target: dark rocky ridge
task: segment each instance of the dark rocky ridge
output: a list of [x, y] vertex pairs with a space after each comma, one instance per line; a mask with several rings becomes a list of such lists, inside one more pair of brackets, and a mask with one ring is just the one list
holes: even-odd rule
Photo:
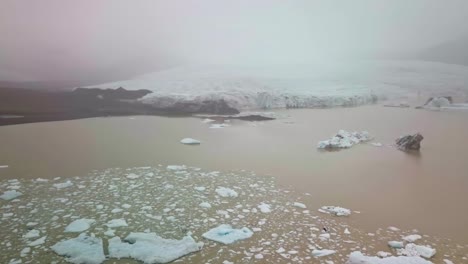
[[[192, 114], [213, 114], [228, 115], [240, 113], [237, 109], [231, 107], [223, 100], [211, 100], [200, 103], [202, 104], [189, 102], [177, 102], [167, 107], [159, 107], [156, 105], [141, 103], [138, 99], [149, 93], [149, 90], [128, 91], [122, 88], [116, 89], [87, 89], [79, 88], [72, 91], [51, 92], [39, 90], [33, 90], [14, 88], [0, 88], [0, 125], [8, 125], [26, 123], [63, 120], [109, 116], [148, 115], [153, 115], [188, 116]], [[24, 116], [19, 118], [1, 118], [1, 116]]]

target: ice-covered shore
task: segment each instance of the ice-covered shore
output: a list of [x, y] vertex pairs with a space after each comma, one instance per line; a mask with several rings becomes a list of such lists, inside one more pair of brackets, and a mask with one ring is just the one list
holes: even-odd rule
[[431, 95], [445, 94], [465, 97], [468, 93], [464, 84], [468, 82], [468, 67], [438, 63], [417, 61], [360, 61], [358, 62], [332, 62], [320, 65], [306, 65], [282, 67], [186, 66], [147, 74], [128, 80], [92, 85], [88, 88], [111, 88], [115, 89], [121, 87], [131, 90], [146, 89], [154, 92], [141, 99], [143, 102], [169, 108], [179, 104], [201, 104], [207, 101], [225, 101], [229, 106], [239, 110], [281, 108], [315, 108], [353, 106], [374, 103], [380, 99], [414, 96], [420, 93]]

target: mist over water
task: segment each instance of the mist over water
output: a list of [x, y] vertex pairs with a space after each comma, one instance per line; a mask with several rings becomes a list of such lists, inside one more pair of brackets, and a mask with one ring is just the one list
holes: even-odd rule
[[440, 1], [435, 0], [393, 1], [275, 1], [216, 1], [212, 0], [196, 1], [61, 1], [55, 0], [33, 1], [18, 1], [2, 0], [0, 4], [0, 80], [122, 80], [141, 74], [179, 65], [192, 64], [269, 65], [304, 64], [319, 64], [325, 61], [382, 58], [401, 58], [422, 51], [435, 45], [461, 37], [468, 31], [465, 20], [468, 15], [468, 2], [460, 0]]

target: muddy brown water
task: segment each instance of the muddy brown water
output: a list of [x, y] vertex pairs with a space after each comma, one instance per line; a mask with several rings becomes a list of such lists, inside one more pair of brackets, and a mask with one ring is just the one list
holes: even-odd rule
[[[0, 178], [48, 178], [86, 175], [90, 170], [114, 167], [129, 167], [162, 164], [184, 164], [212, 170], [242, 169], [255, 171], [259, 175], [275, 176], [281, 185], [290, 187], [297, 191], [310, 194], [308, 204], [318, 207], [322, 205], [339, 205], [359, 212], [350, 220], [357, 226], [371, 232], [391, 225], [405, 229], [417, 229], [426, 234], [452, 239], [457, 243], [468, 244], [468, 190], [468, 112], [431, 111], [400, 108], [387, 108], [376, 105], [354, 108], [287, 110], [274, 111], [281, 117], [277, 120], [259, 123], [232, 120], [230, 128], [211, 129], [198, 118], [171, 118], [147, 116], [96, 118], [68, 121], [39, 123], [0, 127], [0, 165], [10, 166], [0, 170]], [[369, 144], [357, 145], [350, 149], [332, 152], [323, 152], [316, 149], [317, 142], [328, 138], [340, 129], [369, 131], [384, 147], [375, 147]], [[420, 154], [408, 154], [386, 145], [393, 143], [396, 136], [419, 131], [425, 136]], [[203, 141], [200, 146], [186, 146], [178, 143], [184, 137], [191, 137]]]

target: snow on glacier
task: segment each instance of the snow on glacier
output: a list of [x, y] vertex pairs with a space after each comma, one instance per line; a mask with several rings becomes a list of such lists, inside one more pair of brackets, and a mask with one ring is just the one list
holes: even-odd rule
[[397, 98], [424, 93], [431, 95], [447, 94], [464, 96], [467, 90], [466, 84], [468, 80], [468, 67], [440, 63], [417, 61], [356, 61], [354, 62], [331, 62], [320, 65], [305, 65], [276, 67], [216, 66], [184, 66], [147, 74], [127, 80], [88, 86], [92, 88], [117, 88], [122, 87], [129, 90], [146, 89], [154, 92], [143, 97], [141, 101], [163, 107], [168, 107], [180, 102], [200, 103], [207, 100], [225, 100], [230, 106], [239, 110], [281, 108], [311, 108], [353, 106], [374, 103], [378, 100], [389, 98]]

